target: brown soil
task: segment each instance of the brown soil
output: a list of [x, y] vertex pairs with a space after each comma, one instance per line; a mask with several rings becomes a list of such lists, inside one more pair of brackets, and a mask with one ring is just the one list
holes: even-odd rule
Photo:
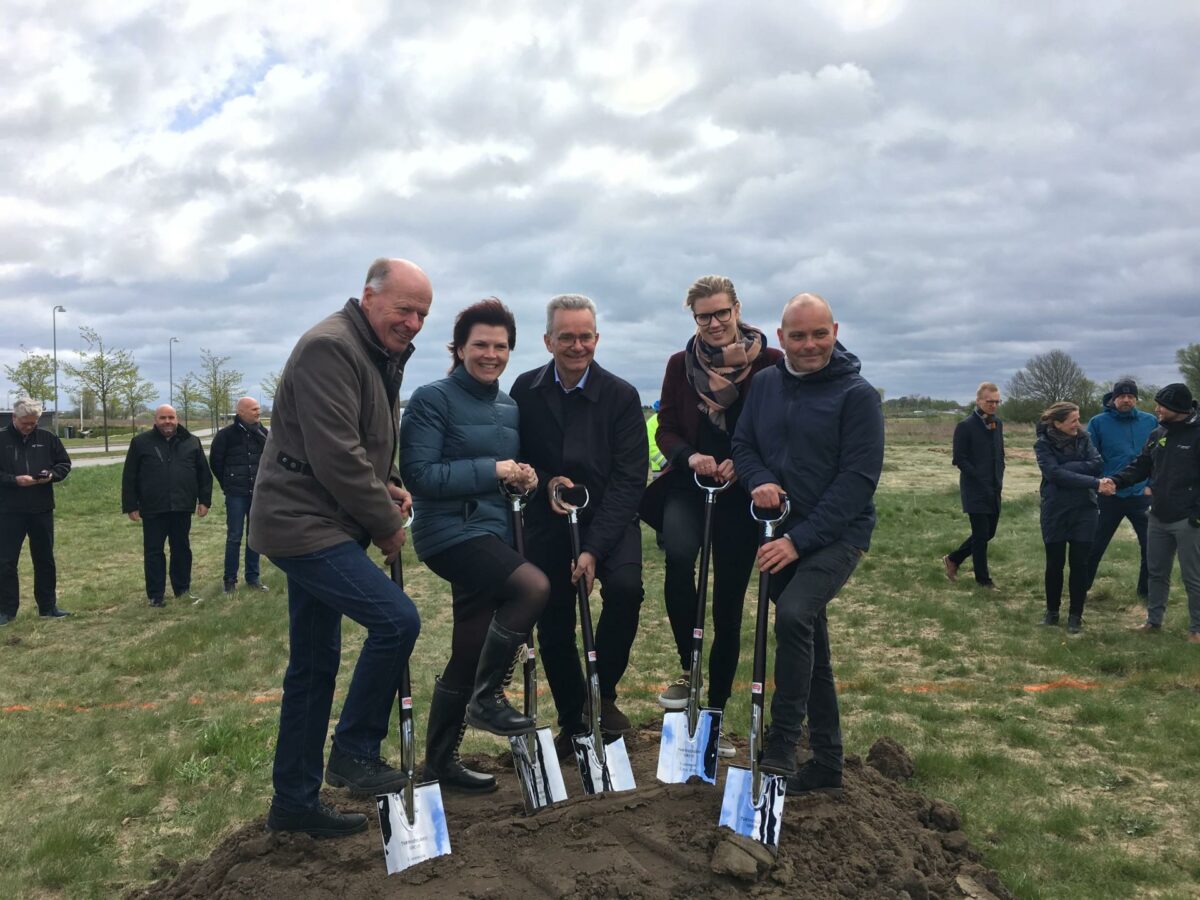
[[[381, 841], [372, 801], [352, 801], [333, 791], [326, 799], [345, 811], [358, 810], [372, 818], [367, 832], [342, 840], [316, 840], [304, 835], [269, 834], [260, 819], [228, 837], [207, 860], [188, 862], [174, 875], [130, 896], [134, 898], [337, 898], [344, 900], [381, 896], [457, 898], [715, 898], [738, 894], [764, 898], [889, 898], [893, 900], [1010, 897], [994, 873], [983, 868], [961, 830], [959, 814], [950, 804], [925, 798], [877, 771], [875, 765], [896, 777], [912, 769], [903, 748], [891, 740], [872, 748], [871, 765], [848, 756], [843, 796], [787, 797], [780, 853], [775, 860], [759, 846], [717, 827], [722, 785], [662, 785], [655, 780], [657, 732], [647, 729], [627, 737], [638, 790], [570, 801], [532, 817], [524, 817], [515, 778], [500, 759], [475, 758], [472, 766], [497, 772], [501, 790], [481, 798], [443, 792], [454, 852], [388, 878], [385, 872]], [[563, 768], [569, 791], [579, 792], [576, 772]]]

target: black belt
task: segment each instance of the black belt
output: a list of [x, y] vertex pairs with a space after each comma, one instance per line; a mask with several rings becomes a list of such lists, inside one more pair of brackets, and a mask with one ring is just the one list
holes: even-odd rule
[[290, 456], [280, 451], [277, 457], [277, 461], [286, 469], [294, 473], [313, 476], [313, 469], [307, 462]]

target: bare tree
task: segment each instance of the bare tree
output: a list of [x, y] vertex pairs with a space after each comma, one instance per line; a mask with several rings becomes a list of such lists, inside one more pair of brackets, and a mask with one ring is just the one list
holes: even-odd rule
[[266, 398], [272, 401], [278, 390], [280, 378], [280, 372], [276, 371], [269, 371], [260, 383], [260, 386]]
[[1007, 385], [1007, 393], [1012, 400], [1033, 401], [1047, 408], [1052, 403], [1065, 400], [1073, 402], [1082, 407], [1089, 407], [1095, 404], [1096, 385], [1085, 374], [1080, 366], [1064, 351], [1056, 349], [1029, 359], [1024, 368], [1016, 373]]
[[192, 372], [188, 372], [175, 384], [176, 401], [178, 405], [177, 411], [184, 427], [187, 428], [190, 415], [198, 401], [197, 376]]
[[217, 356], [207, 349], [201, 348], [201, 370], [196, 376], [197, 401], [207, 411], [214, 431], [219, 428], [224, 414], [230, 410], [234, 395], [241, 394], [243, 373], [227, 367], [230, 357], [226, 356]]
[[53, 398], [54, 364], [52, 355], [33, 353], [22, 348], [25, 354], [24, 358], [15, 366], [4, 366], [8, 378], [20, 389], [22, 395], [44, 403]]
[[1182, 377], [1194, 396], [1200, 396], [1200, 343], [1192, 343], [1176, 351], [1176, 361]]
[[80, 333], [89, 349], [79, 351], [80, 365], [64, 364], [63, 369], [80, 384], [81, 389], [91, 390], [100, 404], [104, 431], [105, 451], [109, 451], [108, 418], [110, 405], [117, 397], [119, 388], [131, 369], [137, 370], [129, 351], [106, 347], [100, 335], [92, 328], [85, 326], [80, 328]]

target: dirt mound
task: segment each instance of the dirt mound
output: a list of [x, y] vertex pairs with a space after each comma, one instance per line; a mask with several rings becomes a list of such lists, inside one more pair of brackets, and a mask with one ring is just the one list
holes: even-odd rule
[[[319, 841], [302, 835], [272, 835], [260, 820], [234, 833], [206, 860], [186, 863], [174, 878], [160, 880], [133, 898], [322, 898], [336, 895], [342, 900], [389, 895], [449, 898], [563, 897], [578, 898], [718, 898], [738, 892], [761, 898], [890, 898], [902, 900], [948, 897], [1010, 897], [994, 874], [978, 865], [978, 855], [967, 843], [955, 808], [912, 792], [853, 756], [847, 758], [844, 795], [787, 798], [779, 858], [717, 826], [723, 785], [662, 785], [654, 779], [658, 748], [656, 732], [645, 730], [627, 738], [638, 790], [576, 800], [525, 818], [514, 775], [500, 773], [501, 790], [481, 798], [443, 793], [454, 852], [389, 878], [385, 873], [381, 842], [372, 802], [329, 796], [343, 810], [357, 809], [373, 819], [367, 832], [347, 839]], [[500, 760], [475, 759], [478, 768], [504, 769]], [[905, 753], [893, 741], [885, 746], [890, 761]], [[563, 767], [569, 790], [578, 791], [575, 773]]]

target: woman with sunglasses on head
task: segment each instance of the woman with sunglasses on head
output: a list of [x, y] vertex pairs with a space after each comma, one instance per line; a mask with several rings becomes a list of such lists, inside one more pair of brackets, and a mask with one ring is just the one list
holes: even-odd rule
[[[695, 281], [684, 299], [696, 326], [685, 347], [669, 358], [662, 388], [656, 442], [670, 466], [650, 487], [644, 509], [661, 507], [662, 531], [666, 561], [664, 596], [683, 674], [658, 697], [661, 706], [674, 711], [687, 705], [692, 635], [697, 601], [696, 564], [702, 538], [705, 499], [693, 480], [696, 474], [712, 482], [734, 482], [716, 498], [712, 528], [714, 581], [712, 595], [713, 634], [708, 665], [708, 706], [722, 710], [729, 699], [738, 662], [743, 604], [757, 549], [756, 525], [749, 515], [749, 495], [738, 485], [730, 442], [754, 374], [777, 363], [783, 353], [768, 346], [765, 333], [741, 321], [741, 309], [733, 283], [726, 277], [711, 274]], [[734, 756], [734, 747], [721, 735], [718, 752], [723, 757]]]
[[1103, 459], [1092, 444], [1087, 430], [1081, 426], [1079, 407], [1069, 402], [1057, 402], [1044, 411], [1036, 428], [1035, 455], [1042, 474], [1040, 520], [1046, 558], [1045, 575], [1046, 612], [1041, 624], [1049, 626], [1058, 624], [1063, 586], [1063, 573], [1069, 557], [1069, 607], [1067, 631], [1079, 634], [1087, 590], [1090, 554], [1098, 519], [1097, 492], [1103, 472]]
[[530, 732], [535, 724], [508, 704], [503, 687], [519, 647], [540, 615], [549, 596], [549, 583], [540, 569], [524, 560], [511, 546], [510, 521], [501, 486], [530, 491], [538, 486], [534, 468], [519, 462], [519, 421], [517, 404], [497, 386], [516, 341], [513, 314], [497, 299], [487, 298], [461, 311], [454, 324], [450, 376], [417, 389], [406, 407], [401, 426], [401, 474], [414, 499], [413, 540], [418, 559], [451, 584], [453, 620], [450, 660], [434, 686], [427, 731], [424, 779], [438, 779], [443, 787], [466, 792], [495, 791], [495, 777], [465, 768], [457, 758], [466, 723], [499, 736]]

